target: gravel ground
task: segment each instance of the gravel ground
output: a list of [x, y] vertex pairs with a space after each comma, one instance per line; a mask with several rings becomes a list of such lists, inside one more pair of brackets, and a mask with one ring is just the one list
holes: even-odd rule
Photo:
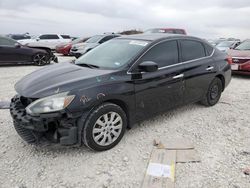
[[[152, 147], [153, 140], [158, 137], [164, 144], [164, 140], [182, 138], [190, 140], [195, 146], [201, 158], [201, 163], [193, 163], [177, 164], [176, 168], [176, 188], [182, 188], [189, 187], [196, 188], [202, 187], [215, 188], [219, 187], [232, 188], [250, 188], [250, 176], [244, 174], [243, 170], [250, 167], [250, 77], [234, 76], [230, 84], [223, 94], [221, 100], [216, 106], [209, 108], [204, 107], [198, 104], [188, 105], [171, 111], [147, 121], [142, 122], [127, 132], [121, 142], [114, 148], [108, 151], [96, 153], [84, 147], [78, 148], [56, 148], [36, 147], [28, 145], [21, 140], [15, 131], [12, 125], [12, 121], [8, 110], [0, 110], [0, 124], [1, 128], [0, 139], [0, 187], [6, 188], [13, 187], [27, 188], [36, 187], [36, 188], [43, 187], [85, 187], [89, 188], [102, 187], [120, 188], [124, 187], [138, 188], [142, 183]], [[33, 66], [13, 66], [11, 67], [0, 67], [0, 99], [10, 99], [15, 93], [13, 87], [15, 82], [25, 75], [41, 67]], [[58, 61], [67, 61], [69, 58], [60, 57]]]

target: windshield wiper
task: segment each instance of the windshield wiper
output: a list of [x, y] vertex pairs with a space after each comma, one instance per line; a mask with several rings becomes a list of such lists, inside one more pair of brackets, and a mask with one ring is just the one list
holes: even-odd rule
[[76, 65], [88, 67], [91, 68], [101, 68], [99, 66], [85, 63], [80, 63]]

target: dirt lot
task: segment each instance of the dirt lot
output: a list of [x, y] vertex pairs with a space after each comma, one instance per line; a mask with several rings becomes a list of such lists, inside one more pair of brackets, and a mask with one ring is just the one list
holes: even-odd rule
[[[217, 187], [244, 188], [250, 188], [250, 176], [244, 174], [243, 169], [250, 168], [250, 77], [242, 76], [234, 76], [229, 86], [224, 92], [220, 101], [216, 106], [209, 108], [204, 107], [198, 104], [194, 104], [173, 110], [148, 121], [144, 121], [127, 132], [121, 142], [114, 149], [104, 152], [96, 153], [91, 151], [84, 147], [78, 148], [54, 148], [36, 147], [28, 145], [21, 140], [15, 131], [12, 125], [12, 121], [8, 110], [0, 110], [0, 124], [1, 128], [0, 139], [0, 187], [6, 188], [13, 187], [27, 188], [36, 187], [88, 187], [110, 187], [117, 188], [126, 187], [136, 188], [141, 186], [152, 147], [153, 139], [160, 138], [164, 144], [165, 139], [171, 139], [184, 138], [192, 141], [201, 157], [201, 163], [194, 163], [178, 164], [176, 174], [176, 188], [182, 188], [189, 187], [195, 188], [204, 187], [213, 188]], [[13, 87], [15, 82], [25, 75], [41, 67], [33, 66], [13, 66], [11, 67], [0, 67], [0, 99], [10, 99], [15, 93]], [[67, 61], [68, 58], [60, 58], [59, 61]]]

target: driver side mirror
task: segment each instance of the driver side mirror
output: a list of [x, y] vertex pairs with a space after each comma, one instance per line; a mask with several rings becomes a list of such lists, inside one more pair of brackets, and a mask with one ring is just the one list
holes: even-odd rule
[[16, 43], [14, 44], [15, 48], [21, 48], [21, 45], [18, 43]]
[[147, 72], [154, 72], [158, 70], [158, 64], [154, 62], [150, 61], [145, 61], [141, 63], [140, 63], [138, 67], [140, 71]]
[[36, 38], [36, 41], [39, 41], [40, 39], [41, 38]]

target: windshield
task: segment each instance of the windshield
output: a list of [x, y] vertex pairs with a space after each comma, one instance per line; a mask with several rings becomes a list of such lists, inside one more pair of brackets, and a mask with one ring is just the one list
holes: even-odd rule
[[148, 42], [139, 40], [119, 39], [115, 39], [104, 43], [85, 54], [78, 59], [76, 60], [75, 64], [81, 65], [82, 64], [87, 64], [106, 69], [117, 69], [125, 65], [142, 50], [146, 45], [147, 47]]
[[78, 38], [73, 40], [72, 43], [73, 44], [75, 44], [83, 42], [86, 38], [82, 37], [83, 38]]
[[232, 46], [234, 42], [232, 41], [225, 41], [220, 43], [216, 46], [219, 47], [228, 47]]
[[102, 39], [103, 36], [99, 35], [95, 35], [97, 36], [94, 36], [90, 38], [85, 42], [87, 43], [96, 43], [101, 39]]
[[22, 35], [12, 35], [11, 38], [15, 40], [29, 39], [32, 38], [30, 36]]
[[250, 50], [250, 41], [246, 41], [242, 43], [234, 49], [238, 50]]

